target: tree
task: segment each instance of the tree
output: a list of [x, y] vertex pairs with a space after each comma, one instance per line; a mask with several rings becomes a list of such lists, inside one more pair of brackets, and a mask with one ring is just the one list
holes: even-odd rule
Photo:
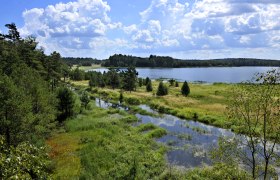
[[126, 68], [128, 69], [122, 73], [123, 75], [123, 86], [124, 90], [130, 91], [130, 92], [134, 90], [136, 90], [136, 86], [138, 73], [135, 68], [136, 67], [128, 67], [130, 68]]
[[175, 87], [179, 87], [179, 84], [177, 80], [175, 86]]
[[120, 78], [118, 72], [118, 70], [114, 68], [109, 68], [109, 70], [107, 74], [109, 80], [109, 84], [112, 88], [113, 89], [118, 88], [120, 85]]
[[149, 80], [146, 85], [146, 91], [149, 92], [153, 91], [152, 83], [151, 80]]
[[43, 63], [46, 70], [46, 79], [50, 82], [51, 86], [51, 90], [54, 91], [54, 87], [55, 89], [57, 86], [57, 84], [60, 79], [62, 72], [62, 68], [61, 70], [62, 65], [61, 58], [60, 54], [55, 51], [54, 52], [49, 55], [51, 56], [46, 57]]
[[144, 85], [147, 85], [148, 82], [151, 81], [149, 77], [146, 77], [145, 82], [144, 80]]
[[28, 125], [32, 122], [34, 118], [32, 115], [32, 105], [30, 99], [24, 95], [24, 91], [19, 87], [16, 86], [12, 79], [4, 75], [5, 76], [0, 76], [0, 131], [0, 135], [4, 136], [9, 147], [11, 145], [16, 145], [24, 140], [30, 127]]
[[143, 83], [143, 79], [142, 78], [138, 78], [138, 83], [139, 87], [142, 87]]
[[71, 79], [76, 81], [80, 81], [85, 79], [85, 72], [81, 70], [77, 67], [75, 70], [71, 71], [70, 75]]
[[168, 90], [166, 86], [164, 85], [162, 81], [159, 83], [158, 89], [156, 94], [158, 95], [156, 96], [163, 96], [168, 94]]
[[63, 87], [58, 89], [57, 97], [58, 99], [58, 109], [60, 112], [60, 113], [58, 117], [59, 122], [61, 122], [65, 120], [66, 118], [71, 117], [74, 113], [74, 105], [75, 101], [73, 93], [71, 90], [65, 87]]
[[[226, 148], [222, 148], [221, 154], [228, 151], [228, 149], [237, 149], [230, 152], [239, 152], [237, 153], [227, 153], [226, 157], [233, 156], [231, 160], [237, 159], [249, 167], [250, 167], [252, 176], [255, 179], [261, 176], [265, 179], [273, 178], [274, 174], [274, 170], [275, 162], [280, 159], [275, 153], [276, 144], [280, 137], [280, 125], [279, 121], [280, 115], [280, 88], [279, 84], [280, 80], [280, 71], [272, 70], [265, 73], [257, 75], [255, 81], [236, 85], [233, 90], [228, 109], [229, 111], [229, 118], [231, 118], [234, 123], [234, 130], [238, 133], [243, 134], [245, 133], [244, 139], [238, 139], [234, 141], [226, 141], [230, 144], [235, 143], [235, 148], [230, 145]], [[246, 148], [239, 148], [244, 146]]]
[[87, 108], [87, 107], [90, 101], [89, 94], [85, 91], [84, 90], [80, 98], [82, 105], [86, 110]]
[[119, 102], [122, 103], [124, 99], [123, 92], [121, 90], [119, 97]]
[[9, 35], [4, 35], [4, 37], [13, 41], [14, 42], [19, 41], [21, 39], [20, 34], [18, 31], [16, 26], [15, 23], [10, 23], [12, 24], [6, 24], [5, 26], [9, 29], [8, 34]]
[[182, 95], [187, 96], [189, 95], [190, 91], [190, 89], [188, 84], [186, 81], [183, 83], [183, 87], [182, 85], [181, 91]]

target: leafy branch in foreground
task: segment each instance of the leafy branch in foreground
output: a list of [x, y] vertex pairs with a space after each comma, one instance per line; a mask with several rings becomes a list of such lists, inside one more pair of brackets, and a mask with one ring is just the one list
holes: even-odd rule
[[[264, 179], [272, 178], [278, 175], [275, 172], [276, 161], [280, 159], [276, 152], [279, 141], [280, 133], [280, 121], [279, 123], [280, 115], [280, 71], [275, 69], [262, 74], [257, 75], [254, 82], [244, 83], [235, 86], [233, 90], [228, 109], [229, 111], [229, 118], [233, 120], [235, 128], [234, 128], [241, 136], [237, 139], [229, 141], [225, 141], [219, 146], [220, 150], [220, 154], [216, 153], [224, 162], [232, 162], [237, 159], [237, 162], [242, 162], [242, 164], [248, 166], [251, 170], [252, 177], [255, 179], [261, 177]], [[225, 156], [225, 155], [231, 148], [233, 153], [229, 153]], [[221, 145], [226, 143], [230, 144], [227, 146]], [[229, 156], [232, 160], [228, 160]], [[220, 157], [227, 157], [227, 159]]]

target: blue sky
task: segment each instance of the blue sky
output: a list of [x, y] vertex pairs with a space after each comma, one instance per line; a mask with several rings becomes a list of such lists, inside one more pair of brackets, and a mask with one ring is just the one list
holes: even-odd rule
[[134, 0], [124, 0], [120, 1], [114, 0], [25, 0], [2, 0], [0, 10], [2, 23], [0, 31], [5, 33], [5, 23], [15, 22], [22, 36], [32, 35], [36, 37], [39, 45], [44, 48], [47, 54], [57, 50], [62, 56], [107, 58], [111, 55], [118, 53], [140, 56], [147, 56], [151, 54], [169, 56], [185, 59], [204, 59], [215, 58], [246, 57], [276, 59], [280, 59], [280, 0]]

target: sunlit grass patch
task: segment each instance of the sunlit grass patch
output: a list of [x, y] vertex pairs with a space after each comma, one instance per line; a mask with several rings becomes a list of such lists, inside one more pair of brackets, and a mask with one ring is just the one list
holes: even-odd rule
[[81, 148], [83, 146], [79, 143], [80, 139], [76, 134], [62, 133], [64, 134], [60, 134], [56, 135], [48, 140], [47, 143], [51, 150], [49, 154], [52, 159], [54, 160], [55, 168], [54, 173], [51, 178], [57, 179], [61, 179], [78, 178], [80, 174], [81, 170], [81, 167], [80, 158], [78, 154], [77, 150]]

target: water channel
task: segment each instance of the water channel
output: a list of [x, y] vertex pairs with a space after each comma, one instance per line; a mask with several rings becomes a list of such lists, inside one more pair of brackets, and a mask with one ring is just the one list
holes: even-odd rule
[[[187, 168], [200, 167], [204, 165], [211, 165], [212, 163], [210, 158], [209, 153], [213, 148], [217, 147], [218, 141], [220, 137], [226, 137], [231, 138], [236, 137], [245, 141], [245, 136], [241, 135], [237, 135], [230, 130], [216, 127], [191, 120], [187, 120], [181, 119], [172, 115], [164, 114], [160, 114], [152, 109], [146, 105], [139, 105], [140, 108], [148, 112], [155, 114], [156, 116], [143, 115], [139, 114], [135, 114], [139, 121], [136, 125], [150, 123], [163, 128], [167, 130], [168, 134], [160, 138], [156, 139], [157, 142], [162, 143], [168, 146], [167, 157], [168, 163], [177, 166], [181, 166]], [[111, 107], [120, 109], [124, 110], [128, 110], [130, 108], [119, 105], [116, 105], [97, 98], [96, 101], [96, 106], [107, 109]], [[280, 155], [280, 147], [278, 144], [274, 150]]]

